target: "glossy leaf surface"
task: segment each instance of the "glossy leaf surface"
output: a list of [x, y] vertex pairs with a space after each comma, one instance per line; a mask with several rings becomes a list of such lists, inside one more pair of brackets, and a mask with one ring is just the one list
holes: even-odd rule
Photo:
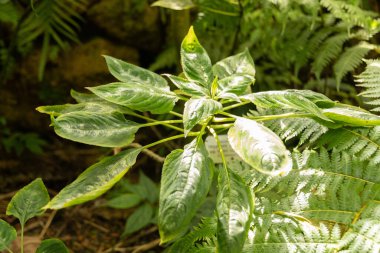
[[256, 72], [254, 63], [252, 57], [247, 49], [241, 53], [226, 58], [216, 63], [213, 67], [213, 71], [214, 75], [218, 77], [220, 80], [231, 76], [237, 74], [244, 76], [251, 79], [251, 82], [254, 82], [255, 78], [255, 74]]
[[336, 123], [348, 126], [376, 126], [380, 125], [380, 116], [378, 116], [362, 109], [352, 106], [345, 106], [341, 105], [332, 108], [324, 109], [323, 114]]
[[210, 96], [210, 92], [204, 87], [194, 82], [189, 81], [183, 78], [171, 75], [166, 75], [172, 82], [175, 86], [176, 86], [181, 90], [186, 93], [193, 96]]
[[69, 251], [65, 244], [60, 240], [58, 239], [52, 238], [54, 239], [47, 239], [42, 241], [40, 245], [37, 249], [36, 253], [69, 253]]
[[166, 158], [163, 168], [161, 183], [161, 188], [159, 202], [159, 210], [158, 223], [161, 240], [161, 244], [175, 239], [182, 234], [187, 228], [196, 211], [200, 206], [206, 197], [211, 183], [213, 172], [213, 164], [206, 151], [204, 144], [201, 140], [197, 143], [195, 138], [191, 143], [185, 146], [183, 150], [173, 150]]
[[93, 145], [107, 147], [121, 147], [129, 144], [134, 140], [134, 136], [140, 126], [134, 122], [126, 120], [122, 113], [107, 113], [83, 112], [79, 111], [61, 115], [54, 120], [53, 121], [54, 131], [60, 136], [64, 138], [83, 143]]
[[40, 177], [29, 184], [18, 191], [12, 198], [10, 202], [7, 207], [6, 214], [11, 215], [19, 219], [21, 224], [25, 224], [29, 219], [40, 215], [44, 213], [43, 207], [49, 202], [50, 198], [46, 188]]
[[224, 253], [239, 253], [241, 252], [249, 230], [251, 221], [251, 217], [254, 207], [253, 197], [250, 189], [238, 175], [228, 169], [226, 172], [223, 168], [220, 172], [218, 182], [218, 191], [216, 208], [218, 217], [217, 234], [217, 252]]
[[181, 45], [181, 63], [185, 76], [191, 81], [197, 82], [205, 87], [209, 90], [214, 77], [213, 77], [211, 61], [206, 51], [201, 45], [198, 40], [194, 32], [193, 26], [191, 27], [188, 32]]
[[321, 110], [317, 105], [318, 104], [325, 106], [333, 106], [335, 103], [323, 95], [315, 92], [303, 90], [285, 90], [283, 91], [269, 91], [253, 93], [240, 98], [249, 100], [257, 106], [264, 108], [276, 108], [287, 109], [285, 108], [294, 109], [303, 112], [310, 113], [322, 119], [328, 121], [332, 121], [323, 114]]
[[94, 87], [89, 87], [88, 89], [98, 96], [110, 102], [124, 106], [134, 110], [143, 111], [149, 111], [156, 114], [160, 114], [169, 112], [173, 108], [175, 103], [178, 99], [175, 94], [169, 91], [152, 86], [147, 84], [127, 83], [112, 83]]
[[48, 204], [46, 207], [52, 209], [58, 209], [83, 203], [96, 198], [106, 192], [126, 174], [136, 161], [137, 155], [140, 153], [141, 149], [128, 149], [116, 155], [102, 159], [101, 161], [91, 166], [87, 169], [74, 181], [61, 190]]
[[276, 175], [286, 175], [292, 167], [292, 161], [286, 148], [281, 139], [268, 128], [252, 120], [240, 118], [235, 121], [234, 125], [228, 132], [228, 139], [231, 146], [241, 159], [250, 165], [255, 169], [263, 173], [275, 176]]
[[218, 97], [219, 97], [223, 98], [232, 93], [233, 94], [238, 95], [242, 95], [247, 91], [248, 87], [252, 84], [252, 80], [249, 76], [237, 74], [234, 74], [219, 81], [218, 93]]
[[208, 119], [209, 117], [222, 110], [222, 105], [218, 102], [214, 100], [206, 98], [200, 98], [198, 99], [192, 98], [185, 103], [183, 118], [185, 133], [186, 134], [196, 125]]
[[0, 251], [7, 249], [12, 242], [13, 241], [16, 239], [17, 235], [17, 233], [14, 227], [13, 227], [5, 221], [1, 219], [0, 220]]
[[159, 75], [153, 72], [148, 70], [126, 62], [115, 58], [110, 56], [104, 56], [109, 70], [111, 74], [121, 82], [130, 83], [144, 84], [149, 86], [153, 86], [157, 88], [169, 91], [169, 87], [165, 79]]

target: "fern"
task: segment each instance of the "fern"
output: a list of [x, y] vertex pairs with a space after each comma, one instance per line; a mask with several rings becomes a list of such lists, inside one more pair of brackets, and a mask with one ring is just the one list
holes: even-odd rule
[[[361, 96], [368, 99], [370, 101], [365, 101], [368, 105], [375, 106], [380, 106], [380, 60], [365, 60], [367, 65], [366, 70], [356, 77], [355, 81], [358, 83], [357, 86], [366, 88], [366, 90], [360, 93]], [[374, 111], [380, 111], [380, 107], [376, 107], [371, 110]]]
[[65, 39], [77, 42], [78, 40], [76, 32], [79, 28], [78, 20], [82, 20], [78, 13], [78, 10], [84, 10], [87, 0], [73, 1], [75, 0], [58, 0], [54, 1], [46, 0], [43, 1], [39, 1], [37, 6], [35, 6], [34, 12], [31, 13], [22, 24], [18, 36], [18, 37], [23, 39], [19, 41], [19, 46], [21, 47], [33, 41], [40, 36], [43, 36], [43, 42], [38, 74], [39, 80], [42, 80], [45, 67], [48, 57], [49, 48], [51, 39], [58, 44], [61, 48], [66, 48]]
[[334, 65], [333, 69], [335, 74], [337, 84], [337, 88], [339, 91], [339, 87], [342, 79], [348, 72], [352, 71], [358, 67], [362, 62], [362, 58], [366, 56], [370, 50], [374, 50], [375, 46], [367, 43], [363, 43], [347, 49], [345, 51], [340, 57]]

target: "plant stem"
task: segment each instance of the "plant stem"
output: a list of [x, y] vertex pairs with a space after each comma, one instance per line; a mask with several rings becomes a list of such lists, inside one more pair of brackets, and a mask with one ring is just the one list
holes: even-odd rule
[[20, 241], [20, 247], [21, 253], [24, 253], [24, 224], [21, 224], [21, 233], [20, 238], [21, 236]]
[[215, 139], [217, 143], [218, 149], [221, 156], [222, 162], [223, 162], [223, 166], [225, 170], [227, 177], [228, 178], [227, 162], [226, 161], [222, 147], [221, 143], [217, 134], [213, 128], [212, 127], [208, 127], [208, 128], [210, 132], [213, 136]]
[[265, 121], [277, 119], [290, 118], [308, 117], [307, 118], [314, 116], [312, 114], [306, 113], [286, 113], [284, 114], [273, 115], [255, 116], [248, 117], [246, 118], [252, 119], [258, 121]]
[[12, 253], [14, 252], [8, 248], [6, 248], [7, 252]]
[[218, 113], [228, 117], [236, 119], [237, 118], [239, 117], [230, 113], [224, 112], [220, 112]]
[[224, 129], [229, 128], [233, 126], [233, 123], [229, 123], [231, 124], [226, 124], [214, 125], [210, 125], [211, 128], [216, 129]]
[[[168, 141], [177, 139], [186, 137], [185, 136], [185, 134], [181, 134], [173, 136], [172, 136], [155, 142], [148, 144], [142, 147], [142, 149], [147, 149], [160, 144]], [[199, 132], [191, 132], [186, 136], [197, 136], [201, 133]]]
[[[154, 119], [132, 112], [131, 111], [128, 115], [143, 119], [150, 122], [155, 123], [157, 124], [154, 124], [151, 126], [156, 125], [160, 125], [160, 124], [165, 126], [169, 128], [171, 128], [180, 132], [184, 132], [184, 130], [175, 126], [172, 125], [168, 123], [166, 123], [164, 121], [158, 121]], [[145, 126], [149, 126], [148, 123], [147, 124], [143, 124], [143, 128]], [[181, 122], [174, 122], [177, 123], [182, 123], [182, 119]], [[157, 122], [161, 122], [162, 123], [159, 123]]]
[[165, 125], [170, 124], [183, 123], [183, 121], [181, 120], [167, 120], [165, 121], [156, 121], [148, 123], [142, 124], [141, 123], [140, 127], [145, 127], [157, 125]]
[[180, 118], [183, 118], [182, 114], [178, 113], [174, 111], [170, 111], [169, 113]]
[[223, 122], [232, 122], [236, 120], [235, 118], [215, 118], [214, 117], [213, 122], [219, 123], [220, 121], [220, 123]]
[[246, 101], [239, 103], [224, 107], [223, 110], [224, 111], [225, 111], [235, 108], [245, 105], [250, 103], [250, 101]]

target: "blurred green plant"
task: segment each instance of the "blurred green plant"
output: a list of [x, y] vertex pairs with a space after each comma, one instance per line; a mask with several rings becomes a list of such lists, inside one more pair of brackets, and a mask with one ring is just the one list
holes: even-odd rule
[[139, 176], [139, 180], [137, 184], [132, 184], [126, 179], [121, 180], [107, 195], [107, 199], [106, 206], [117, 209], [127, 209], [134, 208], [134, 210], [127, 220], [125, 226], [122, 236], [123, 237], [127, 236], [151, 224], [157, 224], [157, 219], [159, 188], [157, 184], [155, 183], [140, 170]]

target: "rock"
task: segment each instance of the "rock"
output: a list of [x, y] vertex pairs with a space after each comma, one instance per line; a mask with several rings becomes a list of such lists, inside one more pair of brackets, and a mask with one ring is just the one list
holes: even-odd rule
[[110, 74], [107, 68], [106, 63], [102, 55], [109, 55], [126, 61], [133, 64], [139, 64], [139, 55], [136, 49], [122, 45], [117, 45], [107, 40], [100, 38], [96, 38], [86, 43], [80, 44], [70, 50], [60, 58], [56, 60], [56, 66], [51, 67], [46, 73], [46, 79], [50, 82], [52, 86], [60, 86], [66, 83], [71, 88], [79, 88], [107, 83], [115, 79]]
[[162, 26], [160, 16], [160, 12], [159, 8], [150, 6], [147, 0], [142, 0], [138, 1], [134, 0], [102, 0], [91, 7], [87, 13], [87, 20], [110, 36], [124, 42], [128, 45], [144, 50], [153, 51], [157, 51], [161, 46], [163, 42]]

